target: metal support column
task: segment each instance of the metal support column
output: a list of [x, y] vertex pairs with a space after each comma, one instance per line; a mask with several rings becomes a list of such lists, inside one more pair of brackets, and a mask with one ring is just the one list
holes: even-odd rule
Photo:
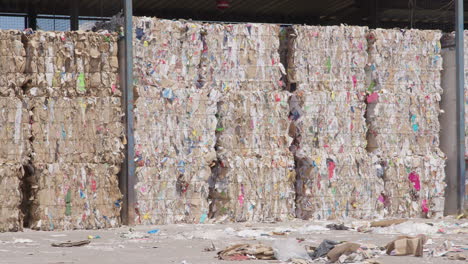
[[369, 3], [369, 20], [371, 28], [377, 28], [379, 27], [378, 8], [378, 0], [370, 0]]
[[132, 29], [132, 18], [133, 14], [132, 5], [132, 0], [122, 0], [124, 5], [124, 13], [125, 19], [124, 32], [125, 36], [124, 41], [124, 58], [125, 64], [121, 65], [126, 69], [123, 70], [124, 74], [122, 83], [124, 83], [123, 89], [124, 99], [123, 101], [125, 113], [125, 123], [127, 143], [126, 148], [125, 159], [120, 179], [121, 190], [124, 196], [123, 200], [122, 217], [123, 223], [129, 225], [135, 225], [135, 216], [136, 200], [134, 188], [136, 179], [135, 178], [135, 163], [134, 159], [135, 155], [134, 144], [134, 129], [133, 106], [134, 102], [133, 91], [133, 54], [132, 50], [133, 46], [132, 39], [133, 34]]
[[70, 3], [70, 30], [74, 31], [79, 30], [79, 18], [78, 20], [79, 14], [79, 0], [72, 0]]
[[457, 172], [458, 184], [457, 193], [458, 199], [457, 207], [460, 212], [464, 209], [465, 185], [465, 109], [464, 86], [464, 15], [463, 0], [456, 0], [456, 27], [455, 31], [456, 57], [456, 93], [457, 97], [456, 101], [457, 121]]
[[37, 12], [36, 8], [34, 4], [31, 4], [33, 5], [28, 7], [27, 22], [27, 28], [30, 28], [34, 30], [37, 30]]

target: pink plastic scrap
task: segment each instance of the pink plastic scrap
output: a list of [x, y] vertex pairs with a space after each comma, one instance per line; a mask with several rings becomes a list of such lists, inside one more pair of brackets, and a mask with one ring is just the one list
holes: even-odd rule
[[411, 172], [408, 177], [409, 180], [413, 183], [413, 187], [418, 191], [419, 191], [421, 187], [420, 186], [420, 182], [419, 175], [414, 172]]

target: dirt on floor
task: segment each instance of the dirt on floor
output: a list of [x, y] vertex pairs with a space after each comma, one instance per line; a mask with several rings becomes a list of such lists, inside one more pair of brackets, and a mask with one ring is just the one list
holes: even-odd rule
[[[338, 260], [347, 263], [404, 263], [408, 264], [427, 263], [467, 263], [467, 260], [450, 260], [448, 255], [459, 254], [458, 258], [468, 255], [468, 223], [466, 219], [457, 220], [452, 218], [439, 220], [418, 219], [387, 227], [370, 227], [367, 221], [349, 220], [342, 222], [292, 220], [291, 222], [252, 224], [247, 223], [190, 225], [186, 224], [174, 225], [123, 227], [117, 229], [99, 230], [56, 231], [50, 232], [26, 230], [22, 232], [0, 234], [0, 263], [155, 263], [200, 264], [223, 263], [288, 263], [288, 261], [272, 260], [254, 260], [255, 251], [243, 256], [234, 256], [238, 259], [248, 259], [241, 261], [219, 260], [217, 252], [235, 244], [262, 244], [274, 251], [273, 257], [297, 257], [292, 263], [326, 263], [330, 260], [326, 256], [315, 260], [307, 259], [321, 243], [325, 239], [341, 242], [347, 241], [360, 244], [359, 250], [351, 256], [343, 256]], [[387, 255], [383, 247], [400, 235], [415, 236], [423, 233], [428, 237], [424, 244], [423, 257]], [[331, 230], [325, 226], [332, 223], [343, 224], [350, 230]], [[90, 241], [71, 247], [56, 247], [65, 242], [78, 242], [84, 240]], [[70, 246], [75, 244], [62, 244]]]

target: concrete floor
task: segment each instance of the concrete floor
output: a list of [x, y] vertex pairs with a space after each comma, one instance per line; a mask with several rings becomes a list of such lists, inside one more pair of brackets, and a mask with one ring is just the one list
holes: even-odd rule
[[[152, 234], [147, 238], [122, 238], [121, 234], [129, 231], [129, 227], [107, 230], [85, 230], [48, 232], [27, 230], [16, 233], [0, 233], [0, 263], [149, 263], [158, 264], [172, 263], [183, 264], [240, 263], [283, 263], [278, 261], [247, 261], [235, 262], [217, 260], [216, 251], [206, 252], [202, 250], [213, 243], [218, 250], [232, 244], [242, 242], [255, 244], [260, 242], [267, 245], [272, 245], [278, 240], [305, 238], [301, 245], [309, 245], [316, 246], [324, 239], [355, 242], [362, 244], [371, 244], [383, 246], [398, 234], [390, 229], [380, 229], [372, 231], [384, 234], [368, 233], [360, 233], [356, 231], [332, 231], [324, 230], [323, 226], [329, 222], [310, 222], [296, 220], [286, 223], [264, 224], [249, 224], [241, 223], [237, 224], [138, 226], [132, 229], [143, 234], [150, 230], [157, 229], [161, 230], [156, 234]], [[429, 222], [436, 224], [428, 232], [432, 240], [429, 245], [425, 246], [425, 256], [421, 258], [413, 257], [382, 256], [377, 259], [385, 264], [398, 263], [416, 264], [423, 263], [468, 263], [463, 261], [450, 261], [445, 257], [428, 257], [428, 252], [433, 248], [441, 245], [447, 239], [468, 255], [468, 234], [458, 234], [468, 230], [467, 220], [443, 220], [435, 221], [419, 219], [415, 221], [421, 224]], [[51, 247], [51, 243], [68, 241], [85, 240], [89, 235], [102, 237], [96, 239], [92, 239], [90, 244], [82, 247], [64, 248]], [[360, 226], [366, 222], [359, 222], [345, 221], [348, 226]], [[275, 231], [293, 231], [283, 235], [274, 235], [270, 232]], [[415, 223], [413, 232], [420, 232], [422, 226], [417, 227]], [[435, 233], [434, 230], [442, 228], [446, 234]]]

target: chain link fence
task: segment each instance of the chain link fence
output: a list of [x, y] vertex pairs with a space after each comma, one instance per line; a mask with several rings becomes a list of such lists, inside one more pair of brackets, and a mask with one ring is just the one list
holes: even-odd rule
[[[37, 30], [50, 31], [70, 31], [71, 22], [70, 20], [70, 16], [43, 15], [42, 15], [37, 15]], [[23, 30], [28, 27], [28, 18], [26, 14], [0, 14], [0, 30], [7, 30], [11, 29], [18, 30]], [[79, 30], [91, 30], [96, 22], [107, 21], [111, 18], [103, 17], [79, 17]]]

